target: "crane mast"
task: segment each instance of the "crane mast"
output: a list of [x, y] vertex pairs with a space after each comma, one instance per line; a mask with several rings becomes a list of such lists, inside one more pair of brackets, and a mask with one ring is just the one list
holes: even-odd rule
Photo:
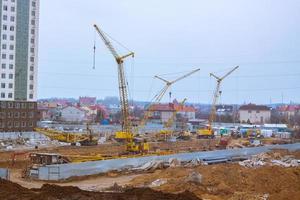
[[124, 61], [127, 57], [134, 57], [134, 52], [130, 52], [124, 56], [120, 56], [115, 49], [108, 38], [106, 36], [104, 32], [95, 24], [94, 27], [106, 46], [114, 57], [118, 65], [118, 78], [119, 90], [120, 102], [122, 118], [122, 131], [127, 133], [131, 133], [132, 132], [132, 128], [131, 123], [129, 119], [129, 111], [128, 94], [127, 90], [126, 79], [123, 65]]
[[209, 118], [209, 129], [211, 129], [212, 124], [215, 120], [216, 112], [216, 106], [218, 99], [220, 96], [220, 90], [221, 84], [223, 80], [237, 69], [240, 67], [238, 66], [237, 66], [231, 70], [222, 77], [219, 77], [212, 73], [210, 73], [210, 76], [214, 77], [217, 81], [217, 84], [214, 92], [212, 104], [211, 110]]
[[145, 110], [147, 110], [146, 111], [140, 125], [143, 126], [145, 125], [149, 117], [151, 110], [151, 108], [154, 104], [159, 103], [169, 88], [175, 83], [183, 79], [188, 77], [197, 72], [201, 70], [198, 68], [172, 81], [169, 81], [163, 78], [156, 75], [154, 77], [164, 82], [165, 82], [165, 86], [154, 96], [154, 101], [149, 104]]

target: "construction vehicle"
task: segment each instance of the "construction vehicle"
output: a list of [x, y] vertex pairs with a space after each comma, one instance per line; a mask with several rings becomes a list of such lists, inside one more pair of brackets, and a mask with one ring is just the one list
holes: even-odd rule
[[52, 140], [56, 140], [62, 142], [70, 143], [74, 144], [78, 142], [85, 141], [83, 140], [87, 140], [90, 138], [85, 134], [73, 133], [69, 132], [65, 132], [52, 129], [46, 128], [35, 128], [35, 132], [36, 131], [42, 134], [43, 134], [48, 137]]
[[209, 117], [208, 124], [204, 129], [200, 129], [196, 132], [198, 132], [198, 138], [213, 138], [214, 136], [214, 132], [212, 126], [213, 122], [215, 121], [216, 113], [216, 106], [218, 99], [220, 96], [222, 92], [220, 90], [221, 84], [223, 80], [237, 69], [240, 67], [238, 66], [237, 66], [231, 70], [223, 76], [221, 77], [219, 77], [212, 73], [210, 73], [210, 76], [215, 78], [217, 80], [217, 84], [213, 95], [213, 99], [211, 107], [210, 115]]
[[87, 136], [86, 139], [85, 139], [78, 142], [83, 146], [94, 146], [98, 144], [98, 141], [93, 138], [93, 132], [91, 128], [90, 129], [90, 125], [88, 122], [86, 125]]
[[154, 77], [156, 78], [163, 81], [165, 84], [165, 85], [154, 97], [151, 101], [151, 103], [144, 109], [146, 110], [143, 118], [140, 124], [140, 127], [144, 126], [149, 118], [152, 112], [152, 107], [157, 104], [160, 103], [161, 100], [171, 86], [177, 82], [183, 79], [188, 77], [193, 74], [199, 71], [200, 71], [199, 67], [198, 69], [192, 71], [172, 81], [169, 81], [157, 75]]
[[[142, 144], [144, 145], [135, 144], [134, 140], [134, 136], [132, 130], [132, 126], [131, 122], [129, 118], [129, 108], [127, 88], [127, 83], [124, 70], [124, 66], [123, 65], [126, 58], [130, 57], [134, 57], [134, 52], [130, 52], [125, 55], [119, 55], [106, 35], [95, 23], [94, 27], [96, 31], [99, 35], [100, 37], [103, 41], [105, 45], [113, 56], [118, 66], [118, 76], [119, 88], [120, 100], [122, 120], [122, 130], [115, 133], [115, 138], [118, 139], [122, 139], [126, 141], [127, 145], [127, 151], [130, 152], [137, 153], [145, 151], [148, 151], [149, 145], [146, 144], [146, 142]], [[94, 53], [95, 51], [95, 46], [94, 48]]]

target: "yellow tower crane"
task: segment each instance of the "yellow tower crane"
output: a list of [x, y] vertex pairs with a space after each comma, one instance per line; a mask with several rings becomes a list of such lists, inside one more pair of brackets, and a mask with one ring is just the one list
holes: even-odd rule
[[216, 107], [217, 101], [220, 96], [221, 92], [220, 89], [222, 81], [237, 69], [240, 67], [238, 66], [237, 66], [231, 70], [223, 76], [221, 77], [219, 77], [212, 73], [210, 73], [210, 76], [215, 78], [217, 80], [217, 84], [215, 89], [214, 91], [210, 114], [208, 122], [208, 126], [204, 129], [199, 129], [198, 132], [198, 138], [212, 138], [214, 137], [214, 133], [212, 127], [213, 122], [215, 121], [216, 113]]
[[[94, 27], [106, 46], [114, 57], [116, 62], [118, 66], [118, 72], [119, 92], [121, 109], [122, 119], [122, 131], [117, 131], [116, 134], [116, 138], [121, 138], [126, 140], [127, 142], [127, 150], [131, 152], [136, 152], [140, 151], [140, 146], [135, 144], [133, 140], [132, 126], [129, 117], [129, 113], [128, 94], [127, 89], [126, 80], [123, 63], [126, 58], [130, 57], [134, 57], [134, 52], [129, 52], [128, 54], [124, 55], [119, 55], [109, 40], [104, 32], [95, 24]], [[144, 146], [148, 146], [147, 144]]]
[[167, 91], [172, 85], [181, 80], [188, 77], [197, 72], [201, 70], [198, 68], [172, 81], [169, 81], [156, 75], [155, 78], [156, 78], [163, 81], [165, 84], [165, 86], [155, 95], [153, 99], [154, 99], [145, 109], [145, 113], [143, 118], [140, 124], [140, 126], [144, 126], [147, 122], [148, 118], [149, 118], [152, 111], [153, 104], [154, 105], [160, 103], [161, 100], [166, 93]]

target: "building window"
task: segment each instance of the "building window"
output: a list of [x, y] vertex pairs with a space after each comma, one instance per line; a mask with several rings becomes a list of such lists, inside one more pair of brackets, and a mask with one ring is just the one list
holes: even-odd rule
[[15, 106], [15, 108], [19, 109], [20, 107], [20, 103], [16, 103]]
[[29, 127], [33, 127], [33, 122], [29, 122]]
[[22, 109], [26, 109], [27, 108], [26, 103], [21, 103], [21, 105]]
[[30, 49], [31, 53], [34, 53], [34, 48], [32, 48]]
[[12, 41], [14, 40], [14, 36], [12, 34], [10, 37], [11, 42]]
[[5, 88], [5, 83], [1, 83], [1, 88], [5, 89], [3, 88]]
[[26, 122], [22, 122], [22, 127], [26, 127]]
[[20, 118], [20, 113], [19, 112], [15, 112], [14, 117], [16, 118]]
[[6, 44], [2, 44], [2, 49], [6, 49], [7, 47], [7, 45]]
[[18, 128], [20, 124], [18, 123], [20, 122], [15, 122], [14, 126], [17, 128]]
[[8, 93], [8, 98], [12, 99], [13, 98], [13, 94], [12, 93]]
[[34, 0], [32, 3], [32, 7], [36, 7], [36, 2]]
[[9, 89], [12, 89], [13, 87], [13, 83], [9, 83]]
[[30, 75], [30, 80], [33, 80], [34, 79], [33, 75]]
[[29, 97], [31, 99], [33, 99], [33, 94], [30, 94]]
[[7, 19], [7, 15], [3, 15], [3, 20], [6, 21]]
[[6, 117], [6, 113], [4, 112], [0, 112], [0, 119], [5, 119]]
[[7, 11], [8, 9], [7, 5], [4, 5], [3, 8], [4, 11]]
[[14, 45], [10, 45], [10, 50], [14, 50]]
[[4, 73], [2, 73], [1, 76], [1, 78], [5, 79], [6, 78], [6, 74]]
[[32, 11], [31, 15], [32, 13], [32, 16], [35, 16], [35, 11]]
[[34, 71], [34, 66], [30, 66], [30, 71]]
[[7, 124], [8, 128], [12, 128], [13, 124], [10, 120]]
[[11, 22], [14, 22], [15, 21], [15, 17], [13, 16], [11, 16], [10, 19]]
[[2, 69], [6, 69], [6, 64], [4, 62], [2, 65]]
[[33, 39], [31, 39], [31, 43], [34, 44], [35, 40]]
[[33, 62], [34, 62], [34, 57], [30, 57], [30, 61]]
[[22, 112], [21, 115], [22, 118], [26, 118], [26, 112]]
[[9, 64], [9, 69], [13, 69], [14, 67], [14, 65], [13, 64]]
[[33, 29], [31, 29], [31, 34], [35, 34], [35, 30]]
[[10, 26], [10, 31], [14, 31], [14, 26]]
[[3, 30], [7, 30], [7, 25], [3, 25]]
[[13, 74], [9, 74], [9, 79], [13, 79]]
[[5, 98], [5, 93], [2, 92], [1, 94], [1, 98]]
[[31, 90], [33, 90], [33, 85], [31, 84], [29, 88]]
[[2, 37], [3, 40], [6, 40], [7, 39], [7, 35], [5, 34], [3, 34]]
[[28, 117], [32, 119], [33, 117], [34, 119], [34, 112], [29, 112]]
[[1, 108], [4, 109], [6, 108], [6, 102], [1, 102]]
[[10, 55], [9, 58], [11, 60], [15, 59], [14, 58], [14, 55]]
[[9, 118], [13, 118], [13, 113], [11, 112], [6, 113], [8, 114], [7, 117]]
[[35, 105], [34, 103], [30, 103], [29, 105], [29, 109], [34, 109]]
[[2, 59], [6, 59], [6, 54], [2, 54]]
[[11, 7], [11, 12], [15, 12], [15, 7]]
[[8, 103], [8, 108], [13, 108], [13, 103], [11, 102]]

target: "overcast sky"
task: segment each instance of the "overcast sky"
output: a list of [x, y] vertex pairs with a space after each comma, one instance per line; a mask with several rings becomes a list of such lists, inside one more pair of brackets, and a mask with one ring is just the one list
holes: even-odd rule
[[[150, 100], [163, 86], [163, 82], [152, 77], [160, 74], [165, 78], [171, 80], [199, 67], [201, 71], [175, 84], [171, 89], [173, 98], [180, 100], [186, 97], [189, 102], [202, 103], [211, 102], [213, 89], [215, 88], [215, 81], [208, 73], [213, 72], [220, 76], [239, 64], [240, 68], [223, 81], [221, 103], [271, 103], [295, 101], [300, 103], [300, 0], [212, 0], [208, 1], [200, 0], [153, 0], [149, 1], [133, 0], [41, 0], [40, 23], [38, 98], [93, 96], [100, 98], [107, 96], [118, 96], [117, 67], [113, 58], [93, 29], [93, 23], [97, 23], [101, 29], [128, 48], [136, 53], [135, 60], [127, 59], [126, 68], [130, 90], [130, 98], [137, 100]], [[96, 69], [93, 69], [93, 48], [94, 38], [96, 38]], [[122, 54], [127, 52], [120, 45], [113, 43], [118, 51]], [[170, 97], [166, 95], [163, 101], [168, 101]]]

